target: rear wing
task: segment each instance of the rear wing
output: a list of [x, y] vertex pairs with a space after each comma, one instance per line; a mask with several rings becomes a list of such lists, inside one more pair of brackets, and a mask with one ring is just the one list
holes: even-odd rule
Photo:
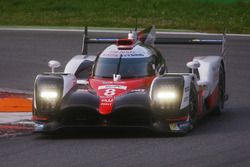
[[[133, 32], [137, 35], [135, 40], [139, 40], [143, 43], [150, 45], [158, 44], [171, 45], [171, 44], [176, 45], [182, 44], [185, 45], [221, 45], [221, 55], [225, 57], [225, 50], [226, 36], [225, 32], [224, 35], [223, 33], [221, 39], [211, 39], [191, 38], [156, 38], [155, 32], [156, 33], [154, 25], [150, 27], [145, 29], [139, 32]], [[83, 53], [81, 54], [86, 55], [88, 51], [88, 44], [112, 44], [116, 43], [120, 39], [118, 38], [88, 38], [88, 29], [86, 26], [85, 29], [83, 36], [82, 52]]]

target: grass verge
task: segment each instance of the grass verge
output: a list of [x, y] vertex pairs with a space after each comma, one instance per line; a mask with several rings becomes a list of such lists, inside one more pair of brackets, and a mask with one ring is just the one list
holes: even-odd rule
[[146, 27], [154, 24], [157, 28], [172, 29], [190, 29], [198, 31], [223, 32], [225, 27], [229, 33], [250, 33], [250, 0], [220, 0], [219, 2], [216, 0], [135, 0], [124, 0], [120, 1], [116, 0], [63, 0], [58, 1], [52, 0], [44, 0], [40, 1], [34, 0], [0, 0], [0, 25], [4, 26], [8, 25], [23, 26], [77, 26], [82, 27], [86, 25], [94, 27], [135, 27], [135, 18], [138, 18], [138, 27]]

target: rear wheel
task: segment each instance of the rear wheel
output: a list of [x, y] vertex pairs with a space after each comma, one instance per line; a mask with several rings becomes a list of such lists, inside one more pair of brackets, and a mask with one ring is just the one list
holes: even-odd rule
[[213, 111], [214, 114], [218, 115], [222, 112], [224, 108], [225, 94], [225, 74], [223, 65], [220, 66], [219, 75], [219, 81], [218, 86], [219, 88], [218, 103], [216, 107]]

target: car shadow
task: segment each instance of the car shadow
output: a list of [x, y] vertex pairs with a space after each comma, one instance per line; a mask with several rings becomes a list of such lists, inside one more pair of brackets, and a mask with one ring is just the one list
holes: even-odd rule
[[245, 107], [237, 108], [239, 107], [235, 108], [226, 108], [221, 114], [217, 115], [210, 114], [210, 113], [200, 120], [199, 121], [196, 126], [192, 132], [187, 135], [191, 136], [195, 136], [205, 134], [215, 134], [219, 133], [220, 134], [245, 132], [249, 131], [250, 124], [249, 120], [250, 116], [249, 107]]
[[109, 139], [139, 138], [161, 138], [190, 137], [198, 136], [203, 135], [215, 134], [219, 133], [220, 134], [249, 131], [250, 123], [248, 120], [250, 116], [249, 108], [244, 107], [242, 108], [226, 108], [224, 112], [219, 115], [208, 114], [198, 122], [193, 130], [184, 135], [176, 134], [160, 134], [152, 131], [152, 130], [145, 128], [90, 128], [92, 129], [84, 128], [71, 128], [61, 129], [55, 132], [46, 134], [36, 134], [36, 139], [64, 140], [69, 139]]
[[90, 128], [92, 129], [84, 128], [65, 128], [56, 131], [52, 133], [38, 134], [36, 135], [36, 139], [52, 139], [50, 140], [57, 139], [111, 139], [138, 138], [164, 138], [179, 137], [183, 137], [184, 135], [183, 134], [179, 134], [167, 133], [163, 134], [157, 133], [147, 128]]
[[104, 128], [106, 129], [100, 128], [93, 128], [89, 129], [85, 128], [65, 128], [56, 131], [52, 133], [41, 134], [37, 134], [37, 139], [93, 139], [97, 139], [114, 138], [118, 138], [116, 139], [123, 138], [144, 138], [153, 137], [153, 132], [147, 129], [137, 129], [115, 128]]

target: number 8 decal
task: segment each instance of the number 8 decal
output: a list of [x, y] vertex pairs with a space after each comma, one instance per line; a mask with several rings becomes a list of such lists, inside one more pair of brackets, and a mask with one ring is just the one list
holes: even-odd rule
[[117, 90], [113, 89], [106, 89], [104, 93], [105, 96], [111, 96], [115, 95], [115, 91]]

